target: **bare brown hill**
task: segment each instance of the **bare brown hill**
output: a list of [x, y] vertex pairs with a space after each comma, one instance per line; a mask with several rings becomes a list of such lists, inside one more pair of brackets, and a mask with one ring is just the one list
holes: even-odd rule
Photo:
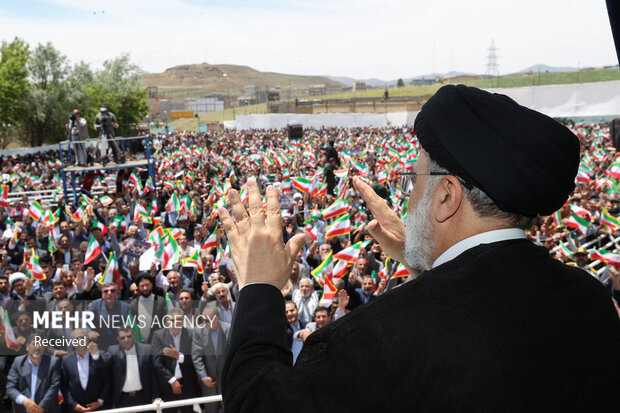
[[142, 83], [144, 87], [157, 86], [160, 94], [167, 98], [177, 100], [187, 97], [201, 97], [208, 94], [217, 93], [238, 96], [244, 95], [244, 87], [250, 85], [265, 88], [279, 87], [285, 93], [290, 88], [292, 94], [300, 95], [299, 90], [306, 89], [312, 85], [323, 84], [327, 87], [343, 87], [343, 84], [321, 76], [307, 76], [283, 74], [270, 72], [261, 72], [247, 66], [229, 65], [212, 65], [203, 63], [190, 65], [181, 65], [166, 69], [163, 73], [147, 74], [143, 77]]

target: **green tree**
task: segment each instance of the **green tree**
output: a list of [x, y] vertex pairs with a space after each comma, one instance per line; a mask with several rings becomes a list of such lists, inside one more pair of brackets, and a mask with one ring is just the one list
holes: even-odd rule
[[22, 139], [31, 146], [39, 146], [46, 142], [57, 142], [68, 137], [64, 126], [67, 121], [68, 107], [75, 103], [71, 100], [72, 95], [67, 80], [70, 69], [66, 58], [49, 43], [45, 45], [39, 44], [34, 51], [28, 65], [31, 82], [31, 88], [24, 100], [25, 109], [22, 131]]
[[406, 86], [405, 85], [405, 84], [402, 78], [399, 78], [397, 82], [397, 86], [398, 88]]
[[8, 43], [3, 41], [0, 48], [0, 148], [5, 148], [17, 135], [17, 128], [22, 125], [23, 105], [23, 97], [27, 94], [29, 89], [27, 64], [29, 56], [29, 45], [22, 40], [16, 37], [12, 42]]
[[94, 74], [93, 80], [86, 91], [90, 108], [88, 114], [91, 125], [98, 110], [100, 103], [105, 102], [116, 117], [120, 127], [116, 132], [116, 136], [130, 136], [132, 132], [132, 126], [142, 120], [148, 112], [147, 99], [147, 89], [140, 87], [140, 80], [144, 73], [139, 67], [131, 62], [128, 54], [124, 54], [114, 59], [105, 61], [102, 69]]

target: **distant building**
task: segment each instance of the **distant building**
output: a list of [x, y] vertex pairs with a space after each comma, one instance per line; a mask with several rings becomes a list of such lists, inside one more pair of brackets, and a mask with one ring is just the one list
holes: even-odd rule
[[311, 85], [308, 90], [310, 96], [315, 96], [322, 95], [326, 94], [326, 86], [323, 84], [319, 84], [315, 85]]
[[431, 85], [437, 82], [438, 78], [416, 78], [418, 79], [413, 79], [411, 80], [411, 84], [412, 86], [416, 86]]
[[362, 91], [366, 90], [366, 84], [365, 82], [355, 81], [353, 85], [353, 90], [354, 92], [358, 91]]
[[267, 96], [267, 101], [270, 102], [276, 102], [280, 100], [280, 91], [276, 89], [272, 89], [268, 91]]
[[224, 110], [224, 101], [220, 99], [213, 97], [206, 97], [208, 98], [188, 99], [187, 102], [188, 106], [188, 110], [193, 112], [200, 113], [219, 111]]
[[186, 109], [186, 102], [176, 102], [166, 99], [160, 99], [158, 106], [159, 110], [158, 114], [160, 119], [164, 121], [169, 120], [172, 112], [185, 111]]

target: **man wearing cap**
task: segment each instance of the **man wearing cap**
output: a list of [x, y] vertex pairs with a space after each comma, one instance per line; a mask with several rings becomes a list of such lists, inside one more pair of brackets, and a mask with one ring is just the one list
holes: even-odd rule
[[[595, 278], [550, 258], [547, 250], [528, 241], [523, 231], [534, 223], [538, 214], [548, 215], [559, 209], [572, 191], [579, 162], [579, 143], [575, 136], [551, 118], [518, 105], [508, 97], [461, 85], [442, 87], [423, 107], [414, 124], [422, 150], [409, 179], [414, 182], [409, 199], [406, 227], [369, 186], [357, 178], [353, 182], [375, 217], [366, 228], [389, 256], [403, 264], [415, 278], [310, 335], [293, 368], [292, 357], [286, 346], [286, 320], [281, 288], [286, 281], [298, 250], [308, 241], [308, 235], [297, 235], [283, 247], [277, 193], [267, 187], [267, 209], [263, 212], [259, 190], [253, 182], [248, 183], [249, 217], [235, 190], [229, 192], [234, 220], [225, 208], [218, 210], [229, 240], [240, 288], [223, 379], [223, 394], [226, 407], [232, 411], [316, 411], [322, 409], [357, 411], [478, 411], [614, 411], [620, 403], [615, 377], [620, 368], [620, 324], [608, 292]], [[335, 391], [314, 394], [299, 390], [317, 380]], [[381, 376], [382, 386], [360, 386]]]
[[[94, 122], [94, 127], [101, 137], [100, 150], [103, 164], [107, 163], [107, 146], [108, 138], [113, 151], [114, 160], [117, 164], [121, 158], [121, 151], [117, 143], [114, 139], [114, 129], [118, 129], [119, 125], [114, 114], [108, 110], [108, 106], [107, 103], [101, 103], [100, 107], [100, 111], [96, 116]], [[121, 162], [124, 163], [124, 158]]]

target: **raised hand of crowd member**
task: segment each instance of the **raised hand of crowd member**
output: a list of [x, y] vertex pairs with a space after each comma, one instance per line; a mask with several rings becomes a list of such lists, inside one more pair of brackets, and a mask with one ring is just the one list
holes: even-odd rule
[[377, 288], [374, 294], [377, 295], [379, 295], [384, 291], [387, 284], [387, 282], [385, 278], [381, 278], [380, 282], [378, 283]]
[[311, 331], [307, 329], [304, 329], [299, 332], [297, 337], [303, 341], [305, 342], [308, 337], [312, 334], [312, 331]]
[[619, 291], [620, 291], [620, 273], [617, 267], [613, 266], [610, 266], [609, 271], [609, 279], [611, 280], [614, 290]]
[[77, 270], [75, 274], [75, 282], [78, 287], [78, 288], [82, 288], [84, 285], [84, 281], [85, 279], [84, 274], [85, 276], [84, 271], [80, 270]]
[[202, 294], [203, 292], [202, 296], [204, 299], [208, 299], [209, 285], [207, 281], [203, 281], [201, 286]]
[[266, 191], [267, 207], [264, 213], [260, 192], [256, 182], [251, 180], [246, 183], [248, 194], [249, 215], [241, 202], [238, 191], [232, 190], [228, 194], [234, 219], [225, 208], [219, 208], [218, 212], [224, 226], [231, 250], [236, 252], [232, 257], [240, 289], [247, 284], [256, 282], [270, 284], [281, 290], [289, 278], [295, 258], [298, 252], [305, 243], [311, 240], [309, 234], [300, 234], [293, 236], [284, 246], [282, 240], [282, 226], [281, 213], [276, 190], [270, 185]]

